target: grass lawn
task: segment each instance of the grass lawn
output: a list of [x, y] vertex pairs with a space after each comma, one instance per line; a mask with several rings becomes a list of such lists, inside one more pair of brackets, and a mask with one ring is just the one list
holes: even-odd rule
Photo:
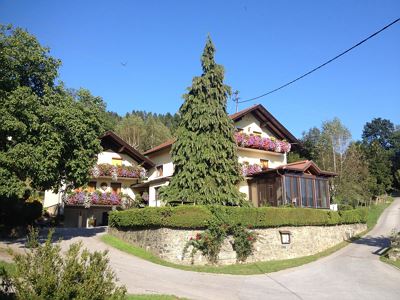
[[[309, 256], [284, 260], [280, 260], [243, 264], [239, 264], [223, 266], [186, 266], [168, 262], [149, 252], [139, 247], [137, 247], [111, 235], [107, 234], [101, 237], [103, 242], [117, 249], [154, 263], [165, 266], [183, 270], [200, 272], [239, 275], [244, 275], [261, 274], [279, 271], [281, 270], [298, 266], [312, 262], [318, 259], [329, 255], [346, 246], [349, 242], [343, 242], [322, 252]], [[371, 207], [368, 214], [367, 227], [368, 225], [368, 231], [373, 228], [384, 209], [390, 205], [390, 203], [386, 203], [384, 204], [379, 204]]]
[[385, 203], [371, 206], [368, 213], [367, 223], [368, 231], [372, 229], [375, 225], [377, 222], [377, 221], [384, 210], [386, 208], [392, 203], [390, 201], [389, 203]]
[[394, 266], [398, 268], [399, 270], [400, 268], [400, 260], [396, 260], [396, 261], [391, 260], [385, 256], [382, 255], [380, 258], [380, 260], [386, 263]]
[[0, 268], [4, 267], [4, 268], [8, 274], [12, 274], [15, 270], [15, 265], [14, 263], [10, 263], [2, 261], [0, 261]]

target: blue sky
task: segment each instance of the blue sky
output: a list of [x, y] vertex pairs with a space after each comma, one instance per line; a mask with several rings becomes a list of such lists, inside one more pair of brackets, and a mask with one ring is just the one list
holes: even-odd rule
[[[71, 88], [85, 87], [96, 95], [102, 96], [108, 105], [108, 109], [123, 114], [132, 110], [145, 110], [159, 113], [176, 112], [182, 103], [182, 95], [191, 83], [192, 77], [201, 74], [200, 57], [207, 35], [210, 34], [217, 49], [216, 60], [226, 68], [226, 84], [239, 91], [242, 100], [254, 97], [289, 81], [339, 53], [400, 16], [400, 1], [228, 1], [34, 1], [0, 0], [0, 23], [10, 23], [25, 28], [37, 37], [41, 43], [51, 48], [51, 54], [63, 61], [59, 77]], [[360, 138], [363, 125], [375, 117], [387, 118], [396, 124], [400, 124], [400, 23], [397, 24], [333, 63], [289, 87], [255, 102], [262, 104], [298, 137], [306, 130], [336, 116], [350, 129], [355, 139]], [[228, 113], [234, 113], [234, 102], [228, 102]], [[241, 104], [240, 110], [253, 103]]]

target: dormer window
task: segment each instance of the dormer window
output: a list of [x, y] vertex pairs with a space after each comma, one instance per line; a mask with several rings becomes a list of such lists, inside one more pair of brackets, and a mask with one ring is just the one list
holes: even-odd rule
[[244, 131], [243, 128], [236, 127], [236, 132], [240, 133]]
[[163, 165], [158, 165], [160, 166], [156, 166], [157, 177], [162, 177], [163, 175]]
[[253, 135], [261, 137], [262, 133], [257, 131], [253, 131]]

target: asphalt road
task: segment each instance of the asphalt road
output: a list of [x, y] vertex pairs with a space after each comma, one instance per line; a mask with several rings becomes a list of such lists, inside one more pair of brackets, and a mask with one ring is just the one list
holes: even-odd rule
[[111, 266], [115, 271], [121, 283], [126, 285], [129, 293], [145, 293], [168, 294], [194, 299], [338, 299], [342, 300], [351, 299], [400, 299], [400, 270], [379, 261], [379, 254], [388, 244], [388, 236], [393, 229], [400, 231], [400, 198], [396, 198], [390, 207], [385, 210], [374, 229], [366, 236], [333, 254], [317, 261], [303, 266], [269, 274], [245, 276], [211, 274], [183, 271], [154, 264], [109, 247], [99, 240], [99, 236], [103, 233], [104, 229], [84, 231], [84, 236], [77, 236], [76, 231], [61, 230], [56, 233], [65, 237], [61, 247], [66, 248], [70, 243], [82, 240], [85, 246], [92, 250], [99, 250], [108, 249]]

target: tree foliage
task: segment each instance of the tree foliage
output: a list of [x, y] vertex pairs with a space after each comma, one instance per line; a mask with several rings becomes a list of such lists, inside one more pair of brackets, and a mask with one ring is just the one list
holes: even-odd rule
[[367, 122], [364, 126], [362, 137], [363, 142], [370, 145], [374, 142], [378, 142], [385, 150], [391, 148], [392, 143], [391, 139], [394, 132], [394, 124], [390, 120], [379, 118], [374, 118], [371, 122]]
[[58, 189], [64, 181], [76, 186], [83, 185], [87, 181], [90, 169], [95, 162], [97, 155], [101, 150], [98, 138], [104, 129], [101, 118], [105, 110], [105, 103], [98, 97], [93, 97], [87, 90], [80, 90], [75, 93], [66, 90], [63, 85], [55, 83], [60, 65], [60, 61], [49, 55], [49, 49], [40, 45], [36, 38], [23, 30], [2, 26], [0, 32], [0, 100], [2, 104], [0, 108], [0, 121], [2, 125], [0, 129], [0, 198], [27, 198], [31, 190]]
[[158, 145], [172, 138], [171, 130], [163, 123], [161, 115], [151, 114], [142, 113], [137, 113], [127, 114], [116, 126], [115, 130], [120, 136], [132, 146], [140, 151], [145, 151]]
[[231, 89], [223, 83], [224, 77], [223, 67], [215, 63], [214, 58], [215, 48], [209, 37], [201, 58], [203, 73], [200, 77], [194, 77], [192, 85], [184, 96], [184, 102], [179, 111], [180, 120], [176, 133], [177, 139], [172, 148], [172, 157], [175, 168], [173, 177], [169, 186], [162, 191], [163, 199], [169, 202], [179, 202], [201, 204], [239, 205], [244, 203], [244, 198], [239, 192], [236, 185], [241, 179], [235, 142], [233, 121], [227, 116], [226, 105], [227, 97]]

